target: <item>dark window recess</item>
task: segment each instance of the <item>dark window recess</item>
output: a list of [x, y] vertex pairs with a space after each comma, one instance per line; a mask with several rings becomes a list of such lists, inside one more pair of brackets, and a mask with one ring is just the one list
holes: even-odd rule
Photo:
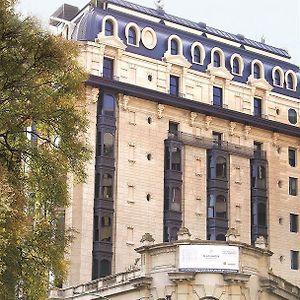
[[253, 66], [253, 76], [256, 80], [257, 79], [261, 78], [261, 69], [259, 64], [255, 63]]
[[223, 234], [219, 234], [216, 236], [216, 240], [221, 241], [226, 241], [226, 236]]
[[291, 74], [288, 74], [287, 79], [287, 88], [290, 89], [294, 89], [294, 85], [293, 78]]
[[106, 94], [103, 96], [102, 103], [101, 115], [109, 116], [114, 117], [115, 113], [115, 100], [113, 96]]
[[178, 41], [174, 39], [172, 39], [171, 42], [171, 55], [178, 55]]
[[110, 133], [104, 133], [103, 144], [103, 155], [109, 157], [113, 157], [114, 147], [114, 136]]
[[107, 20], [105, 23], [105, 36], [112, 36], [113, 34], [113, 27], [114, 27], [112, 22], [111, 20]]
[[93, 259], [92, 274], [92, 280], [96, 279], [97, 277], [98, 279], [98, 274], [99, 264], [98, 259], [93, 258], [95, 259]]
[[289, 148], [288, 150], [288, 154], [289, 164], [290, 166], [295, 167], [296, 165], [296, 150]]
[[176, 96], [180, 95], [179, 94], [179, 77], [171, 75], [170, 78], [170, 94]]
[[177, 135], [178, 131], [178, 128], [179, 124], [175, 122], [170, 121], [169, 124], [169, 133], [175, 135]]
[[111, 262], [109, 260], [103, 259], [100, 262], [100, 277], [104, 277], [110, 275], [111, 273]]
[[218, 195], [216, 199], [215, 212], [215, 217], [218, 218], [223, 219], [227, 219], [227, 202], [225, 196], [221, 195]]
[[194, 62], [196, 63], [200, 63], [201, 61], [201, 52], [199, 47], [197, 45], [194, 49]]
[[291, 250], [290, 252], [291, 256], [291, 269], [296, 270], [300, 269], [299, 268], [299, 251], [295, 251]]
[[218, 156], [216, 162], [216, 178], [225, 179], [227, 178], [227, 168], [226, 159], [224, 157]]
[[233, 73], [238, 74], [240, 74], [240, 63], [238, 59], [239, 58], [234, 58], [233, 61]]
[[281, 76], [279, 71], [277, 70], [275, 70], [274, 75], [274, 81], [275, 85], [276, 85], [280, 86], [281, 84]]
[[99, 196], [100, 180], [100, 174], [98, 173], [96, 173], [95, 180], [95, 198], [98, 198]]
[[254, 150], [259, 152], [262, 151], [262, 143], [260, 142], [254, 141]]
[[106, 57], [104, 57], [103, 62], [103, 77], [109, 79], [113, 79], [113, 68], [114, 62], [113, 64], [113, 59], [110, 59]]
[[221, 65], [221, 57], [219, 52], [215, 51], [213, 55], [213, 66], [216, 67], [220, 67]]
[[298, 215], [294, 214], [290, 214], [290, 232], [292, 232], [297, 233], [298, 231]]
[[223, 92], [222, 88], [218, 87], [213, 87], [213, 105], [222, 107], [223, 105]]
[[137, 44], [137, 39], [136, 30], [132, 27], [130, 27], [128, 31], [128, 44], [135, 45]]
[[98, 216], [94, 216], [94, 241], [99, 241], [99, 218]]
[[254, 99], [254, 110], [253, 112], [254, 116], [259, 117], [263, 116], [262, 115], [262, 103], [261, 99], [255, 98]]
[[172, 146], [171, 151], [171, 157], [172, 155], [171, 164], [171, 168], [172, 170], [181, 171], [181, 149], [178, 147], [176, 147]]
[[112, 194], [113, 190], [112, 185], [113, 183], [112, 176], [113, 175], [105, 173], [107, 174], [103, 174], [102, 179], [102, 195], [103, 199], [110, 199], [112, 198]]
[[267, 215], [266, 209], [266, 205], [263, 203], [259, 203], [258, 206], [258, 225], [261, 226], [266, 226], [267, 224], [267, 219], [266, 215]]
[[296, 196], [297, 196], [297, 178], [291, 177], [289, 177], [289, 195]]
[[292, 124], [296, 124], [297, 122], [297, 114], [296, 110], [292, 109], [289, 109], [288, 112], [288, 121]]
[[111, 217], [109, 216], [104, 216], [102, 217], [101, 218], [101, 231], [100, 229], [101, 241], [104, 242], [111, 242], [112, 229], [111, 222]]
[[216, 132], [212, 132], [212, 134], [213, 142], [216, 147], [220, 147], [222, 143], [222, 133]]
[[174, 211], [181, 211], [181, 192], [180, 188], [176, 187], [173, 187], [171, 191], [171, 198], [170, 209]]

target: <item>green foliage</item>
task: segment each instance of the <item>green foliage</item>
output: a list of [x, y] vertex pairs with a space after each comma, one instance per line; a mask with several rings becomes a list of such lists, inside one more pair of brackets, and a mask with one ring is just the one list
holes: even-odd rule
[[62, 225], [63, 212], [68, 203], [68, 194], [67, 175], [73, 173], [78, 180], [84, 180], [84, 164], [89, 158], [90, 153], [86, 146], [85, 134], [87, 126], [84, 83], [86, 75], [77, 63], [78, 50], [73, 43], [51, 35], [43, 30], [30, 18], [20, 19], [14, 9], [15, 0], [0, 0], [0, 299], [15, 299], [16, 295], [23, 299], [45, 299], [49, 285], [48, 280], [50, 272], [59, 283], [66, 276], [67, 264], [64, 257], [72, 236]]

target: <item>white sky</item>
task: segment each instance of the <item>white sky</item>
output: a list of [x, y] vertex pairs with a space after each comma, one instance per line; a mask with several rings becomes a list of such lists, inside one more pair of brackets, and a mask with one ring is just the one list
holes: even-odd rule
[[[176, 0], [164, 0], [166, 12], [181, 17], [198, 22], [205, 22], [209, 26], [230, 32], [235, 34], [239, 33], [244, 35], [249, 38], [259, 41], [263, 35], [267, 44], [282, 48], [287, 49], [292, 57], [292, 62], [300, 66], [300, 0], [253, 0], [249, 1], [237, 0], [186, 0], [182, 1]], [[86, 0], [54, 0], [48, 1], [26, 0], [20, 0], [20, 9], [22, 13], [37, 16], [45, 25], [49, 17], [58, 7], [64, 3], [70, 4], [81, 8], [90, 1]], [[154, 0], [129, 0], [131, 2], [153, 8], [155, 8]]]

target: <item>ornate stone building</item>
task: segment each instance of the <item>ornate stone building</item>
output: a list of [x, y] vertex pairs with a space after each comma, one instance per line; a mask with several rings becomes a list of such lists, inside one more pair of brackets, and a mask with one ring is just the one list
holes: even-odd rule
[[70, 249], [70, 275], [62, 289], [51, 291], [50, 299], [164, 299], [169, 300], [198, 299], [300, 299], [300, 281], [299, 258], [300, 245], [299, 222], [300, 207], [299, 186], [299, 127], [300, 73], [298, 67], [290, 63], [290, 56], [286, 51], [208, 26], [170, 15], [159, 4], [155, 10], [120, 0], [103, 0], [87, 5], [81, 10], [68, 6], [59, 9], [51, 19], [51, 23], [59, 28], [64, 37], [77, 41], [81, 48], [80, 61], [90, 75], [86, 87], [90, 126], [89, 137], [94, 156], [87, 166], [88, 178], [84, 184], [78, 185], [70, 180], [71, 204], [65, 214], [66, 226], [76, 227], [78, 234]]

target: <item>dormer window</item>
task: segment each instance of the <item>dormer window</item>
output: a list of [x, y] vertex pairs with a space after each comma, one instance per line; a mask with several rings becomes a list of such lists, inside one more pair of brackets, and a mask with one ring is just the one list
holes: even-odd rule
[[113, 23], [112, 21], [108, 19], [107, 21], [106, 19], [105, 26], [105, 36], [112, 36], [114, 33], [114, 28]]
[[135, 29], [132, 27], [130, 27], [128, 31], [128, 44], [135, 45], [136, 45], [137, 40], [136, 33]]
[[193, 60], [195, 63], [200, 63], [201, 55], [200, 49], [197, 45], [194, 49], [194, 53]]
[[203, 45], [199, 42], [194, 42], [191, 47], [191, 51], [192, 63], [197, 64], [203, 65], [203, 64], [205, 57], [205, 51]]
[[296, 91], [297, 85], [297, 77], [294, 71], [290, 70], [288, 70], [285, 75], [286, 88], [289, 90]]
[[177, 40], [173, 39], [171, 41], [171, 55], [178, 55], [178, 44]]
[[253, 68], [253, 77], [256, 79], [260, 79], [261, 77], [261, 72], [260, 65], [258, 63], [254, 63]]
[[240, 65], [239, 61], [237, 57], [236, 56], [233, 60], [232, 72], [235, 74], [240, 74]]
[[294, 88], [294, 84], [292, 75], [289, 73], [287, 76], [287, 88], [293, 90]]
[[213, 63], [214, 67], [220, 67], [221, 65], [221, 57], [219, 52], [217, 51], [215, 51], [213, 55]]
[[280, 70], [275, 70], [274, 75], [274, 84], [278, 86], [282, 85], [281, 84], [281, 77], [279, 71]]

